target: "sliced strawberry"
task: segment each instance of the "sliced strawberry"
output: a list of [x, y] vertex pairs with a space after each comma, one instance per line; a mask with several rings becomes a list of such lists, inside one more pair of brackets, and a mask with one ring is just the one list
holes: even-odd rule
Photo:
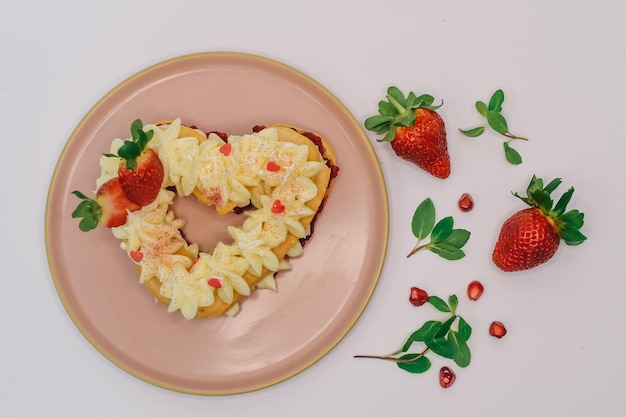
[[141, 120], [137, 119], [131, 124], [131, 139], [125, 141], [118, 151], [118, 155], [107, 155], [121, 157], [125, 161], [120, 166], [118, 172], [120, 179], [120, 183], [124, 191], [130, 200], [139, 205], [144, 206], [150, 204], [156, 197], [160, 191], [164, 176], [164, 171], [163, 166], [156, 152], [146, 147], [149, 141], [153, 138], [154, 131], [144, 132]]
[[92, 199], [77, 191], [71, 192], [82, 200], [72, 214], [72, 218], [82, 218], [79, 224], [80, 231], [88, 231], [93, 229], [100, 223], [110, 228], [120, 226], [126, 223], [127, 213], [140, 209], [140, 206], [129, 200], [122, 188], [120, 184], [119, 178], [114, 178], [101, 185], [96, 194], [96, 198]]

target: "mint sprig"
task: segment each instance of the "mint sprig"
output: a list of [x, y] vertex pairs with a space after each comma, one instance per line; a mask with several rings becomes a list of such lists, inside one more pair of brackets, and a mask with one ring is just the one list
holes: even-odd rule
[[[356, 355], [355, 358], [365, 358], [380, 359], [395, 362], [398, 367], [410, 373], [423, 373], [429, 370], [431, 366], [431, 361], [426, 355], [431, 352], [444, 358], [453, 360], [461, 368], [467, 367], [471, 361], [471, 353], [468, 344], [473, 328], [457, 313], [458, 299], [454, 294], [449, 296], [447, 302], [436, 296], [430, 296], [428, 302], [439, 311], [450, 314], [441, 320], [431, 320], [426, 322], [409, 336], [406, 341], [400, 349], [388, 355]], [[423, 347], [417, 352], [409, 352], [417, 344]]]
[[[413, 235], [417, 238], [417, 242], [415, 246], [407, 256], [407, 258], [422, 250], [426, 249], [448, 260], [457, 260], [462, 258], [466, 255], [461, 248], [466, 244], [470, 236], [470, 232], [464, 229], [453, 229], [454, 221], [452, 217], [446, 217], [440, 220], [436, 224], [436, 216], [434, 204], [429, 197], [419, 204], [414, 213], [411, 225]], [[430, 235], [429, 242], [424, 242]]]
[[[522, 140], [527, 141], [527, 138], [515, 135], [510, 132], [506, 118], [502, 114], [502, 105], [504, 101], [504, 93], [500, 88], [492, 94], [488, 104], [481, 101], [475, 102], [475, 107], [479, 114], [486, 118], [488, 126], [496, 132], [508, 138], [503, 144], [506, 160], [513, 165], [518, 165], [522, 163], [522, 157], [515, 149], [510, 146], [510, 142], [514, 140]], [[465, 130], [459, 129], [461, 133], [469, 137], [477, 137], [482, 135], [485, 130], [485, 126], [481, 126]]]

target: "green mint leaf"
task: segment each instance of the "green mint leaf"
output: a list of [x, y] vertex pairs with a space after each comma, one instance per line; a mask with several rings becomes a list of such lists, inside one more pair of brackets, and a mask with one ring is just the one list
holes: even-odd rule
[[437, 223], [432, 230], [431, 235], [431, 244], [434, 244], [442, 242], [448, 238], [452, 231], [453, 227], [453, 217], [446, 217], [437, 222]]
[[448, 299], [448, 303], [452, 310], [453, 314], [458, 306], [458, 298], [457, 296], [453, 294], [454, 295], [450, 295]]
[[442, 312], [451, 312], [451, 310], [447, 303], [444, 300], [437, 296], [429, 296], [428, 301], [430, 304], [438, 310]]
[[430, 251], [448, 260], [457, 260], [462, 258], [466, 255], [462, 250], [456, 247], [444, 242], [441, 243], [431, 244], [430, 243], [427, 247]]
[[485, 103], [481, 101], [477, 101], [475, 104], [476, 109], [478, 112], [480, 114], [485, 117], [487, 116], [488, 107]]
[[452, 315], [451, 317], [444, 322], [443, 322], [441, 326], [432, 339], [437, 339], [445, 337], [448, 332], [449, 332], [453, 323], [456, 319], [456, 315]]
[[452, 359], [453, 357], [453, 348], [448, 340], [444, 337], [437, 338], [431, 339], [425, 342], [426, 346], [430, 348], [434, 353], [445, 358]]
[[427, 197], [423, 202], [419, 204], [414, 213], [411, 225], [413, 235], [419, 240], [425, 239], [432, 231], [435, 223], [435, 210], [434, 205], [431, 199]]
[[471, 336], [472, 330], [471, 326], [461, 317], [459, 317], [458, 328], [458, 337], [462, 339], [467, 342]]
[[504, 99], [504, 94], [502, 90], [498, 88], [493, 94], [490, 99], [488, 108], [489, 110], [493, 110], [497, 112], [501, 112]]
[[[397, 366], [402, 369], [408, 372], [417, 374], [418, 373], [423, 373], [430, 369], [431, 365], [430, 360], [425, 356], [418, 357], [421, 354], [415, 354], [413, 353], [402, 356], [401, 359], [406, 360], [410, 360], [412, 361], [402, 362], [396, 362]], [[414, 360], [411, 359], [418, 358]]]
[[479, 127], [478, 127], [466, 130], [459, 129], [461, 133], [468, 137], [477, 137], [483, 134], [485, 129], [485, 128], [481, 126]]
[[471, 358], [471, 354], [468, 346], [466, 342], [463, 338], [459, 336], [458, 332], [452, 330], [449, 334], [447, 339], [452, 352], [452, 358], [457, 365], [462, 368], [466, 367], [470, 364]]
[[453, 229], [450, 234], [444, 242], [448, 244], [460, 249], [466, 244], [470, 237], [471, 233], [464, 229]]
[[403, 346], [401, 352], [405, 352], [408, 351], [414, 342], [424, 342], [425, 340], [432, 339], [437, 332], [441, 327], [442, 323], [438, 321], [427, 321], [417, 330], [411, 334]]
[[508, 142], [503, 142], [506, 160], [511, 164], [514, 165], [518, 165], [522, 163], [522, 158], [520, 154], [514, 149], [510, 146]]
[[96, 228], [99, 222], [98, 218], [91, 216], [87, 216], [89, 217], [84, 217], [79, 223], [79, 229], [84, 232], [86, 232], [92, 230]]
[[501, 134], [505, 135], [509, 133], [508, 125], [503, 115], [499, 112], [495, 110], [488, 110], [487, 115], [487, 119], [489, 126], [497, 132]]

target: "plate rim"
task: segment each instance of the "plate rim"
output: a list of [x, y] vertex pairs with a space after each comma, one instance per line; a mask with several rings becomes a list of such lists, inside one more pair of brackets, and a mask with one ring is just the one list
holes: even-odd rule
[[[337, 346], [355, 326], [368, 306], [380, 280], [388, 252], [390, 224], [389, 194], [383, 171], [378, 156], [363, 129], [350, 110], [326, 87], [304, 72], [290, 65], [269, 57], [245, 52], [227, 51], [206, 51], [175, 56], [149, 65], [122, 80], [95, 102], [83, 116], [72, 131], [58, 155], [47, 191], [44, 222], [44, 237], [47, 261], [54, 287], [65, 311], [85, 339], [104, 357], [123, 371], [149, 384], [172, 391], [193, 395], [216, 396], [240, 394], [265, 389], [283, 382], [303, 372], [318, 362]], [[153, 378], [125, 364], [97, 342], [87, 330], [68, 301], [59, 281], [57, 267], [53, 258], [50, 212], [60, 169], [71, 146], [77, 139], [77, 135], [96, 111], [124, 87], [154, 71], [176, 63], [205, 58], [231, 58], [261, 62], [272, 67], [276, 67], [301, 79], [333, 102], [359, 134], [360, 139], [358, 143], [365, 146], [376, 170], [380, 189], [384, 199], [382, 210], [385, 221], [384, 228], [384, 241], [374, 279], [366, 297], [362, 301], [360, 308], [344, 331], [337, 335], [335, 340], [306, 363], [275, 379], [252, 387], [222, 391], [212, 391], [188, 389]]]

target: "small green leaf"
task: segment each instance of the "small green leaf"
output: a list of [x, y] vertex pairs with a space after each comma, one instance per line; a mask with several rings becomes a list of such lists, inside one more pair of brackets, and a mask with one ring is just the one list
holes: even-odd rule
[[429, 296], [428, 301], [430, 304], [438, 310], [442, 312], [451, 312], [451, 310], [447, 303], [444, 300], [437, 296]]
[[431, 339], [425, 342], [427, 346], [436, 354], [441, 356], [445, 358], [452, 359], [453, 357], [453, 348], [448, 340], [444, 337], [437, 338]]
[[553, 211], [555, 216], [558, 217], [564, 213], [566, 208], [569, 203], [574, 192], [574, 188], [570, 187], [560, 198], [555, 206]]
[[[406, 360], [411, 360], [407, 362], [396, 362], [397, 366], [402, 369], [408, 372], [413, 373], [423, 373], [429, 370], [431, 366], [431, 361], [425, 356], [417, 357], [421, 355], [413, 353], [402, 356], [401, 359]], [[412, 361], [411, 359], [416, 359]]]
[[392, 106], [389, 102], [381, 100], [378, 104], [378, 106], [379, 112], [381, 116], [387, 116], [391, 117], [397, 114], [397, 112], [394, 106]]
[[464, 229], [453, 229], [452, 231], [445, 241], [448, 244], [460, 249], [466, 244], [470, 237], [471, 233]]
[[487, 120], [489, 125], [497, 132], [504, 135], [509, 133], [508, 126], [506, 120], [503, 115], [499, 112], [494, 110], [488, 110], [487, 115]]
[[466, 130], [459, 129], [461, 133], [468, 137], [477, 137], [483, 134], [485, 129], [485, 128], [481, 126], [479, 127], [478, 127]]
[[477, 101], [475, 104], [476, 109], [479, 113], [480, 114], [485, 117], [487, 116], [488, 107], [485, 103], [481, 101]]
[[432, 339], [438, 339], [446, 336], [446, 335], [450, 330], [451, 327], [453, 323], [456, 319], [456, 315], [452, 315], [452, 316], [442, 323], [441, 327], [437, 331]]
[[440, 220], [434, 227], [431, 233], [431, 243], [434, 244], [442, 242], [448, 238], [452, 231], [453, 227], [453, 218], [449, 216]]
[[470, 325], [461, 317], [459, 317], [458, 328], [458, 334], [459, 338], [460, 338], [467, 342], [469, 339], [471, 335], [472, 329]]
[[563, 239], [567, 245], [574, 246], [581, 244], [588, 238], [578, 230], [574, 230], [566, 229], [565, 230], [561, 230], [560, 235]]
[[419, 204], [414, 213], [411, 225], [413, 235], [419, 240], [425, 239], [432, 231], [435, 223], [435, 210], [434, 205], [431, 199], [427, 198]]
[[414, 342], [424, 342], [425, 340], [432, 339], [437, 332], [441, 327], [442, 323], [438, 321], [428, 321], [417, 330], [411, 334], [403, 346], [401, 351], [404, 352], [408, 351]]
[[388, 96], [389, 96], [395, 100], [398, 104], [404, 107], [406, 104], [406, 99], [404, 95], [397, 87], [393, 86], [392, 86], [388, 88], [387, 92]]
[[416, 102], [419, 103], [420, 107], [427, 107], [432, 105], [434, 101], [434, 97], [431, 95], [427, 94], [423, 94], [418, 97], [417, 98]]
[[393, 118], [390, 116], [374, 115], [376, 116], [372, 116], [365, 120], [364, 124], [367, 129], [376, 133], [381, 134], [386, 132], [390, 129], [390, 124]]
[[427, 247], [430, 251], [448, 260], [457, 260], [462, 258], [466, 255], [462, 250], [456, 247], [444, 242], [441, 243], [431, 244], [430, 243]]
[[488, 108], [489, 110], [493, 110], [497, 112], [501, 112], [504, 99], [504, 94], [502, 90], [498, 88], [493, 94], [490, 99], [489, 105]]
[[131, 124], [130, 130], [132, 139], [137, 140], [139, 137], [139, 132], [143, 130], [143, 124], [141, 120], [139, 119], [135, 119]]
[[448, 299], [448, 303], [451, 308], [453, 313], [455, 312], [458, 305], [458, 298], [457, 296], [453, 294], [454, 295], [450, 295]]
[[548, 193], [551, 193], [558, 188], [558, 187], [562, 182], [563, 181], [559, 178], [555, 178], [542, 189]]
[[448, 342], [452, 352], [452, 358], [457, 365], [462, 368], [466, 367], [470, 364], [471, 358], [471, 354], [468, 346], [466, 342], [456, 331], [452, 330], [448, 335]]
[[508, 142], [503, 143], [505, 154], [506, 159], [510, 164], [514, 165], [518, 165], [522, 163], [522, 158], [520, 154], [514, 149], [510, 146]]

